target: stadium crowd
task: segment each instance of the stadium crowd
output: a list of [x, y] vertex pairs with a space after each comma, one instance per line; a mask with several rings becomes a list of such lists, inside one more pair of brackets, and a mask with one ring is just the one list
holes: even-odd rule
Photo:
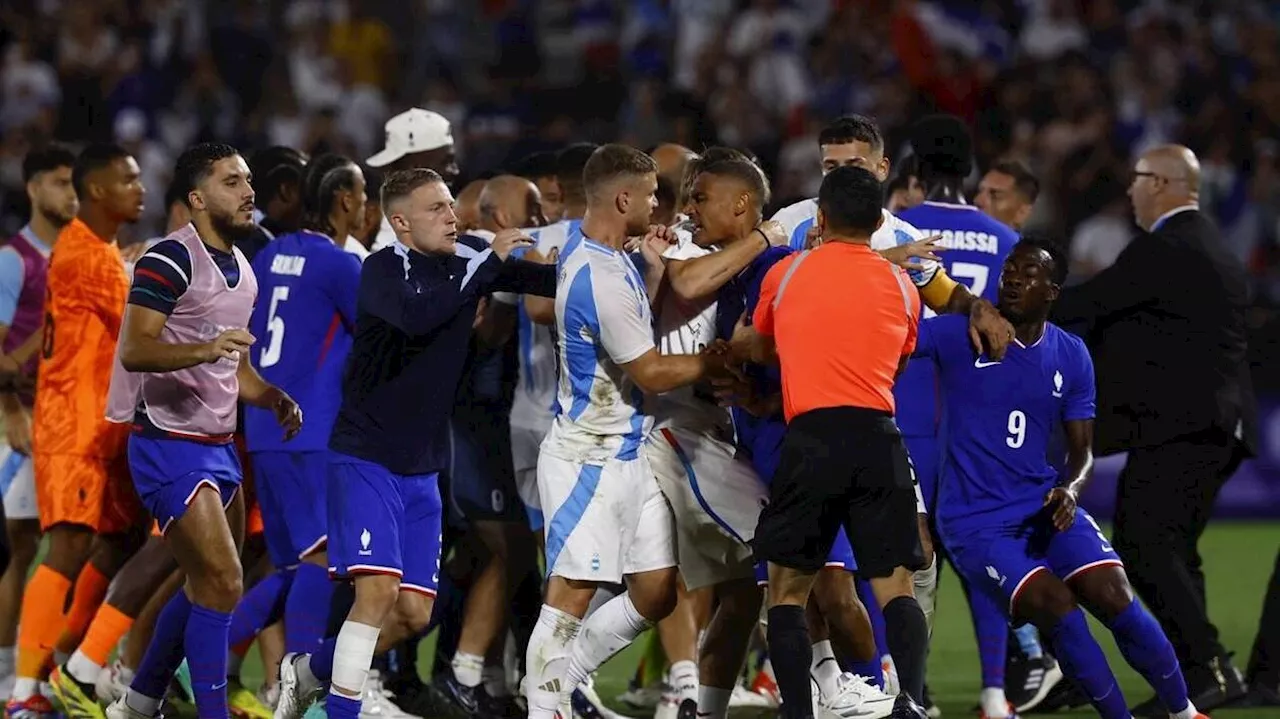
[[[965, 588], [981, 650], [979, 712], [987, 719], [1089, 704], [1103, 717], [1200, 717], [1223, 706], [1280, 704], [1280, 666], [1258, 649], [1241, 672], [1205, 617], [1197, 541], [1215, 492], [1256, 444], [1245, 333], [1265, 337], [1280, 236], [1276, 20], [1261, 3], [987, 2], [977, 14], [946, 2], [435, 2], [400, 4], [310, 1], [220, 4], [156, 2], [5, 3], [0, 74], [0, 173], [6, 246], [0, 253], [7, 571], [0, 583], [0, 673], [11, 719], [66, 716], [146, 719], [189, 704], [202, 716], [611, 716], [592, 688], [593, 671], [652, 627], [652, 649], [623, 702], [682, 719], [779, 706], [784, 717], [937, 717], [924, 676], [937, 582], [944, 559]], [[1138, 355], [1116, 356], [1114, 325], [1149, 326], [1174, 316], [1212, 351], [1213, 377], [1168, 361], [1161, 380], [1212, 383], [1160, 406], [1161, 421], [1131, 417], [1118, 437], [1116, 386]], [[1176, 473], [1205, 497], [1117, 523], [1115, 547], [1076, 499], [1091, 474], [1096, 416], [1099, 453], [1130, 449], [1129, 491], [1163, 459], [1190, 440]], [[1084, 619], [1085, 610], [1104, 625], [1155, 695], [1130, 709]], [[1125, 273], [1152, 252], [1205, 287], [1190, 307]], [[256, 692], [238, 680], [239, 662], [256, 645], [268, 674]], [[435, 667], [419, 671], [417, 641], [437, 630]]]

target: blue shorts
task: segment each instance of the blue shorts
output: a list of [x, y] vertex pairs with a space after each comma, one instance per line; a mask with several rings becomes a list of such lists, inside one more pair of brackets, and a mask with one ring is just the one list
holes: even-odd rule
[[926, 509], [932, 514], [939, 484], [940, 472], [941, 448], [937, 438], [933, 436], [904, 436], [903, 439], [918, 483], [922, 493]]
[[330, 451], [328, 469], [327, 512], [329, 573], [336, 578], [346, 578], [353, 575], [378, 573], [395, 575], [401, 579], [401, 589], [435, 596], [439, 580], [442, 522], [442, 510], [437, 474], [398, 475], [375, 463]]
[[503, 423], [467, 420], [457, 417], [450, 422], [450, 465], [447, 478], [447, 489], [451, 504], [450, 526], [465, 526], [466, 521], [490, 521], [526, 523], [530, 520], [517, 490], [511, 453], [510, 429]]
[[134, 433], [128, 439], [128, 460], [134, 486], [141, 501], [164, 533], [175, 520], [179, 520], [201, 486], [208, 486], [219, 491], [223, 506], [229, 506], [240, 487], [244, 475], [234, 443], [212, 444], [183, 439], [149, 437]]
[[1011, 616], [1019, 592], [1032, 575], [1040, 571], [1048, 571], [1066, 582], [1085, 570], [1100, 566], [1122, 566], [1122, 562], [1092, 517], [1083, 509], [1078, 509], [1073, 525], [1064, 532], [1053, 531], [1046, 514], [1041, 513], [1024, 525], [974, 527], [973, 531], [955, 529], [953, 522], [943, 534], [943, 540], [954, 564], [971, 584], [995, 597]]
[[281, 569], [296, 566], [302, 558], [323, 548], [327, 536], [326, 493], [329, 453], [325, 451], [291, 452], [274, 451], [252, 452], [250, 465], [254, 474], [256, 494], [263, 517], [264, 531], [268, 553], [274, 566]]

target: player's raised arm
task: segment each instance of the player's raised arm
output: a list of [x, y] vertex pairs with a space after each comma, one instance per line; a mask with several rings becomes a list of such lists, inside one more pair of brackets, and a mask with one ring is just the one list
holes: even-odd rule
[[501, 231], [495, 235], [492, 247], [502, 261], [501, 268], [490, 289], [494, 291], [506, 291], [554, 299], [556, 283], [556, 269], [554, 265], [527, 261], [511, 256], [511, 252], [518, 247], [531, 247], [534, 241], [519, 229]]
[[684, 260], [668, 260], [667, 265], [667, 277], [672, 290], [683, 300], [692, 301], [713, 295], [727, 282], [741, 272], [759, 255], [773, 245], [785, 246], [786, 238], [779, 223], [766, 221], [753, 231], [749, 242], [738, 242], [718, 252], [711, 253], [701, 257]]

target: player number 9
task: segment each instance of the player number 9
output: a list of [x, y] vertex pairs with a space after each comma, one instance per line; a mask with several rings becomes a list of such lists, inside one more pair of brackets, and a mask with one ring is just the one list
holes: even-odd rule
[[1008, 435], [1005, 440], [1008, 447], [1015, 449], [1021, 448], [1025, 440], [1026, 426], [1026, 417], [1023, 411], [1015, 409], [1009, 413], [1007, 424]]

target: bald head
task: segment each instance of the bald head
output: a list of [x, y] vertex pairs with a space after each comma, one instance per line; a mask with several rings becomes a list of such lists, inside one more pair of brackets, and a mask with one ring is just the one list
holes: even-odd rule
[[1140, 227], [1150, 232], [1160, 217], [1178, 208], [1198, 205], [1198, 190], [1200, 175], [1200, 166], [1197, 158], [1188, 148], [1178, 145], [1162, 145], [1146, 151], [1136, 163], [1128, 193], [1132, 202], [1135, 218]]
[[1200, 164], [1195, 154], [1185, 146], [1177, 145], [1162, 145], [1149, 150], [1141, 156], [1147, 160], [1152, 172], [1173, 181], [1181, 180], [1191, 194], [1198, 194], [1198, 189], [1200, 174]]
[[669, 185], [675, 192], [673, 213], [682, 211], [686, 202], [685, 194], [687, 174], [689, 166], [698, 157], [697, 153], [681, 145], [670, 143], [666, 143], [655, 148], [650, 155], [658, 166], [658, 176], [664, 180], [664, 185]]
[[480, 197], [486, 184], [486, 180], [474, 180], [465, 186], [456, 198], [456, 214], [458, 218], [458, 231], [463, 232], [480, 227]]
[[529, 180], [515, 175], [500, 175], [488, 180], [479, 196], [480, 227], [491, 232], [496, 232], [506, 229], [540, 226], [544, 223], [540, 194], [535, 184]]

